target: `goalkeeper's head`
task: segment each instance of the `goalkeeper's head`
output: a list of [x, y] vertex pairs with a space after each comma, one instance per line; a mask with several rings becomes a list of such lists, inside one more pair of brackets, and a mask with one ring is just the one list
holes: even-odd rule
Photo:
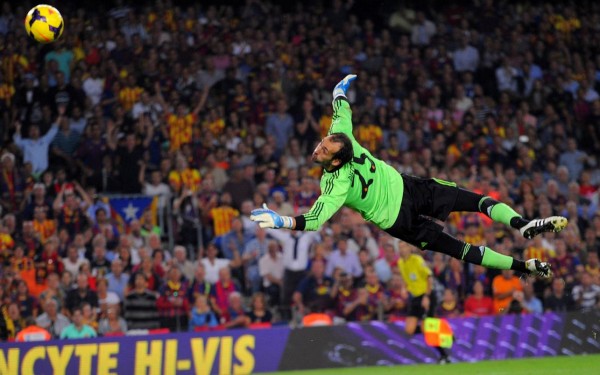
[[316, 147], [312, 155], [312, 160], [322, 166], [329, 172], [333, 172], [352, 160], [353, 154], [353, 149], [352, 142], [346, 134], [342, 133], [332, 133], [323, 139]]

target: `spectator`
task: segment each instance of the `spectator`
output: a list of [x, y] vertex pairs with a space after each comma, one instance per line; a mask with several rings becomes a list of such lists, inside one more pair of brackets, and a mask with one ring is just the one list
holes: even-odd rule
[[32, 317], [35, 319], [38, 314], [38, 303], [37, 299], [29, 294], [29, 290], [25, 281], [19, 280], [17, 286], [16, 293], [13, 298], [13, 301], [17, 303], [20, 311], [20, 315], [24, 318]]
[[59, 338], [61, 333], [70, 323], [69, 319], [64, 315], [60, 313], [58, 302], [56, 298], [51, 297], [41, 301], [44, 312], [36, 318], [36, 325], [49, 331], [53, 338]]
[[215, 292], [215, 302], [214, 309], [217, 314], [221, 316], [227, 312], [228, 307], [229, 295], [235, 292], [240, 290], [240, 288], [232, 278], [230, 269], [228, 267], [224, 267], [218, 270], [219, 280], [214, 284]]
[[175, 246], [173, 249], [174, 256], [172, 260], [172, 265], [178, 267], [185, 280], [189, 281], [194, 279], [195, 268], [194, 263], [186, 258], [186, 251], [185, 247], [181, 246]]
[[[268, 242], [268, 251], [266, 254], [262, 255], [258, 263], [259, 274], [262, 281], [262, 286], [266, 293], [269, 301], [272, 306], [279, 306], [281, 298], [281, 293], [283, 289], [283, 280], [285, 269], [284, 271], [283, 257], [279, 250], [279, 246], [276, 241], [270, 240]], [[262, 230], [260, 228], [257, 233]]]
[[495, 277], [492, 282], [493, 298], [493, 305], [495, 314], [501, 314], [507, 312], [507, 311], [512, 300], [515, 292], [522, 292], [523, 288], [518, 277], [515, 276], [513, 270], [502, 270], [501, 274]]
[[573, 288], [572, 293], [575, 304], [577, 310], [584, 311], [589, 311], [595, 308], [600, 308], [600, 286], [593, 284], [593, 280], [592, 275], [588, 272], [582, 272], [580, 283]]
[[436, 33], [436, 28], [435, 24], [431, 21], [425, 18], [425, 14], [422, 12], [417, 12], [416, 17], [415, 23], [411, 26], [411, 41], [413, 45], [422, 46], [426, 46], [430, 44], [430, 40]]
[[97, 289], [98, 301], [101, 314], [105, 316], [107, 309], [112, 306], [120, 305], [123, 300], [118, 294], [113, 291], [108, 290], [108, 282], [106, 278], [102, 278], [97, 280], [96, 285]]
[[273, 317], [271, 311], [269, 310], [265, 294], [261, 292], [257, 292], [252, 295], [250, 306], [251, 304], [251, 308], [247, 315], [249, 320], [249, 324], [256, 323], [270, 323], [273, 321]]
[[33, 318], [31, 317], [26, 319], [26, 327], [19, 332], [16, 337], [14, 341], [21, 342], [46, 341], [51, 340], [51, 334], [46, 330], [38, 326]]
[[556, 277], [552, 280], [552, 284], [550, 294], [545, 298], [544, 303], [545, 311], [564, 312], [571, 311], [575, 309], [575, 302], [571, 294], [565, 293], [565, 282], [560, 278]]
[[454, 51], [453, 55], [453, 59], [454, 67], [455, 71], [461, 73], [467, 71], [471, 72], [475, 72], [479, 65], [479, 58], [480, 60], [479, 52], [477, 49], [469, 44], [468, 36], [462, 36], [460, 39], [460, 46]]
[[217, 246], [213, 243], [209, 243], [206, 248], [206, 256], [200, 261], [204, 267], [206, 275], [205, 278], [208, 283], [215, 284], [219, 279], [219, 273], [222, 268], [230, 266], [231, 262], [229, 259], [217, 258], [218, 250]]
[[4, 210], [8, 210], [10, 212], [15, 212], [21, 205], [24, 195], [26, 186], [25, 185], [26, 181], [24, 179], [20, 170], [15, 167], [15, 155], [9, 152], [4, 152], [0, 158], [2, 165], [2, 172], [0, 175], [0, 202]]
[[125, 292], [127, 285], [129, 281], [129, 275], [123, 272], [123, 262], [118, 257], [111, 262], [110, 268], [111, 272], [105, 276], [106, 280], [108, 283], [108, 290], [112, 292], [116, 293], [120, 300], [123, 300]]
[[529, 282], [523, 282], [523, 305], [525, 309], [529, 312], [534, 313], [543, 313], [543, 306], [541, 301], [535, 295], [533, 283]]
[[157, 300], [156, 295], [148, 290], [148, 282], [144, 273], [136, 273], [134, 277], [134, 288], [126, 297], [124, 301], [124, 316], [126, 320], [128, 329], [153, 329], [160, 327], [159, 314], [157, 307]]
[[[263, 276], [260, 272], [260, 261], [268, 252], [269, 242], [266, 237], [266, 232], [264, 229], [257, 226], [253, 222], [253, 225], [256, 229], [256, 237], [245, 243], [242, 255], [242, 262], [246, 279], [249, 285], [249, 289], [254, 293], [259, 291], [261, 287], [261, 283]], [[275, 252], [275, 257], [270, 259], [274, 260], [278, 258]]]
[[66, 294], [64, 290], [60, 286], [60, 281], [59, 274], [55, 272], [50, 272], [46, 277], [46, 289], [40, 294], [39, 299], [40, 302], [45, 301], [50, 298], [52, 298], [57, 302], [59, 311], [61, 310], [65, 301]]
[[367, 298], [368, 306], [368, 313], [365, 317], [366, 319], [368, 315], [368, 320], [378, 319], [378, 317], [382, 318], [383, 309], [387, 304], [387, 296], [383, 286], [379, 280], [375, 271], [370, 267], [365, 270], [365, 280], [363, 288], [367, 291], [368, 299]]
[[76, 282], [76, 286], [68, 292], [66, 297], [65, 306], [68, 312], [72, 313], [74, 309], [80, 307], [83, 303], [87, 302], [94, 308], [98, 308], [98, 297], [96, 293], [89, 288], [88, 279], [87, 275], [80, 273], [77, 277]]
[[331, 289], [333, 285], [333, 280], [329, 277], [325, 275], [325, 266], [321, 261], [312, 262], [310, 274], [302, 279], [292, 297], [294, 306], [300, 314], [306, 314], [312, 312], [323, 312], [329, 309], [332, 303], [331, 296]]
[[458, 317], [462, 315], [462, 308], [460, 305], [457, 294], [455, 290], [450, 288], [445, 288], [443, 294], [441, 303], [437, 306], [436, 313], [436, 317], [445, 318], [451, 318]]
[[219, 324], [217, 319], [208, 302], [207, 296], [203, 294], [197, 294], [195, 298], [194, 306], [191, 311], [191, 316], [189, 322], [189, 330], [194, 331], [199, 329], [216, 327]]
[[127, 331], [127, 325], [126, 320], [119, 316], [119, 311], [118, 304], [107, 309], [107, 313], [106, 318], [100, 319], [98, 326], [98, 333], [103, 336], [108, 335], [121, 334], [125, 334]]
[[209, 216], [213, 223], [214, 236], [218, 237], [223, 235], [231, 230], [231, 224], [233, 218], [239, 216], [239, 211], [231, 207], [232, 199], [230, 194], [225, 192], [221, 195], [220, 200], [220, 206], [213, 208], [209, 211]]
[[242, 302], [242, 296], [239, 292], [235, 291], [228, 296], [227, 309], [223, 312], [222, 321], [224, 328], [243, 328], [247, 327], [250, 323], [250, 319], [247, 314], [243, 307]]
[[181, 280], [181, 273], [177, 267], [171, 267], [168, 272], [166, 279], [160, 290], [160, 296], [157, 302], [157, 306], [160, 317], [161, 327], [167, 328], [174, 333], [185, 329], [188, 325], [189, 302], [186, 297], [187, 291], [187, 283]]
[[348, 251], [348, 240], [345, 238], [340, 238], [337, 242], [336, 250], [333, 251], [327, 263], [326, 271], [326, 275], [330, 277], [332, 276], [335, 269], [339, 268], [357, 278], [364, 274], [357, 255], [358, 254]]
[[283, 153], [283, 149], [293, 135], [294, 127], [294, 122], [292, 117], [288, 112], [287, 101], [284, 99], [278, 99], [276, 107], [276, 111], [267, 116], [265, 128], [265, 133], [273, 136], [276, 141], [276, 147], [275, 151], [277, 155], [281, 155]]
[[91, 327], [83, 323], [83, 313], [81, 307], [77, 307], [72, 310], [72, 323], [63, 329], [60, 335], [60, 339], [71, 339], [90, 338], [97, 337], [96, 331]]
[[51, 143], [58, 131], [58, 125], [63, 119], [65, 112], [65, 106], [59, 106], [59, 116], [49, 131], [42, 136], [40, 136], [40, 128], [36, 125], [31, 125], [29, 128], [29, 138], [22, 138], [21, 131], [22, 126], [20, 122], [16, 122], [16, 130], [13, 139], [14, 142], [23, 154], [24, 162], [31, 163], [33, 170], [33, 175], [38, 178], [48, 167], [49, 150]]
[[83, 319], [83, 323], [84, 325], [88, 325], [92, 328], [97, 332], [98, 330], [98, 323], [96, 309], [92, 309], [91, 305], [90, 304], [86, 302], [81, 306]]
[[77, 275], [79, 269], [83, 263], [90, 263], [86, 258], [81, 256], [78, 252], [77, 245], [73, 243], [67, 246], [67, 255], [62, 261], [65, 270], [69, 272], [74, 275]]
[[402, 318], [406, 316], [408, 311], [407, 310], [410, 296], [401, 275], [394, 273], [388, 283], [386, 303], [384, 307], [386, 313], [389, 314], [390, 319], [398, 318]]
[[464, 305], [464, 312], [465, 316], [474, 316], [478, 317], [495, 314], [495, 312], [492, 299], [488, 296], [484, 294], [484, 283], [477, 279], [473, 285], [473, 293], [466, 298]]

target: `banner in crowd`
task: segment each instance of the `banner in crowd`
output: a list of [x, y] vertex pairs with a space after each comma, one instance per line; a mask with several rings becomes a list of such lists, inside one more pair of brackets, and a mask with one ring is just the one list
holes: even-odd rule
[[[201, 333], [189, 333], [78, 340], [67, 340], [38, 343], [0, 343], [0, 375], [25, 374], [171, 374], [245, 374], [286, 370], [425, 363], [435, 363], [438, 359], [437, 351], [426, 345], [422, 335], [409, 336], [404, 333], [403, 323], [373, 322], [355, 323], [339, 326], [292, 329], [283, 326], [257, 330], [236, 330]], [[454, 344], [448, 352], [453, 362], [473, 362], [482, 360], [600, 353], [600, 311], [590, 313], [527, 315], [508, 315], [479, 318], [448, 319], [454, 333]]]
[[290, 329], [286, 327], [274, 327], [269, 329], [253, 330], [236, 330], [207, 333], [192, 333], [168, 334], [153, 336], [129, 336], [114, 338], [51, 341], [43, 343], [0, 343], [0, 374], [5, 375], [30, 374], [52, 374], [56, 375], [75, 374], [133, 374], [137, 375], [214, 374], [248, 374], [256, 372], [271, 372], [277, 370]]
[[123, 196], [112, 197], [107, 200], [111, 208], [111, 216], [116, 223], [120, 232], [124, 232], [128, 230], [129, 223], [134, 220], [139, 220], [145, 211], [149, 208], [152, 212], [153, 225], [156, 224], [158, 201], [158, 197], [142, 196], [129, 197]]

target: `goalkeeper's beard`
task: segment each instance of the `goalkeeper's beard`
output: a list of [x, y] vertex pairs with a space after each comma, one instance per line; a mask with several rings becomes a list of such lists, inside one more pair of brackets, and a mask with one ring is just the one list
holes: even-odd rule
[[329, 170], [332, 168], [332, 162], [331, 160], [325, 161], [320, 161], [318, 160], [316, 152], [313, 152], [313, 153], [311, 158], [313, 162], [319, 165], [324, 168], [324, 169]]

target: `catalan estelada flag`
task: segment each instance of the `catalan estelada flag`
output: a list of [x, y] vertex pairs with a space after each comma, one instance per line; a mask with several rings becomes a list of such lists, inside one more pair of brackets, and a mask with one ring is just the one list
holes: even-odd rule
[[126, 197], [110, 198], [109, 203], [112, 211], [111, 216], [115, 220], [120, 232], [124, 234], [127, 230], [128, 224], [133, 220], [139, 220], [146, 209], [150, 208], [154, 200], [153, 197]]
[[453, 331], [447, 320], [443, 319], [435, 318], [426, 318], [423, 324], [424, 326], [424, 335], [426, 344], [434, 347], [451, 348], [453, 344]]

